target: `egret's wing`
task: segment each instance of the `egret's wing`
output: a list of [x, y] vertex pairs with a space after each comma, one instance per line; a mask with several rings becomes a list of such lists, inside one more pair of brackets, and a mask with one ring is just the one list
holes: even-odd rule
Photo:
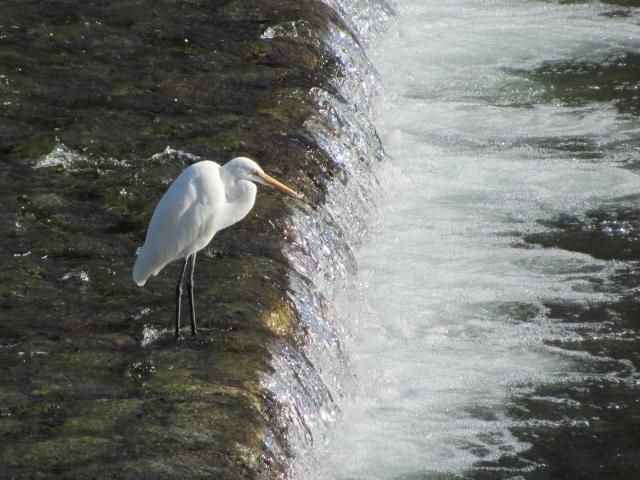
[[[202, 162], [193, 165], [181, 173], [160, 200], [151, 218], [145, 242], [134, 266], [134, 281], [142, 286], [150, 276], [155, 275], [170, 262], [184, 257], [206, 246], [213, 236], [212, 226], [217, 208], [224, 199], [224, 191], [221, 185], [217, 164], [211, 162]], [[211, 165], [200, 165], [205, 163]]]

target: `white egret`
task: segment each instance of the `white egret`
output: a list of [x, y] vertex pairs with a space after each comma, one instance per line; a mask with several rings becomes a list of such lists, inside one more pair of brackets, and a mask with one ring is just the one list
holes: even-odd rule
[[190, 272], [186, 282], [189, 298], [192, 334], [196, 335], [196, 326], [193, 290], [193, 281], [196, 253], [208, 244], [217, 232], [236, 223], [247, 215], [254, 205], [257, 189], [255, 182], [274, 187], [298, 199], [303, 198], [298, 193], [265, 173], [259, 165], [249, 158], [238, 157], [229, 161], [222, 167], [211, 161], [201, 161], [186, 168], [174, 181], [158, 203], [150, 221], [145, 241], [133, 267], [133, 279], [138, 286], [143, 286], [150, 277], [156, 275], [168, 264], [179, 259], [184, 259], [176, 289], [177, 298], [175, 332], [179, 336], [182, 289], [183, 280], [190, 262]]

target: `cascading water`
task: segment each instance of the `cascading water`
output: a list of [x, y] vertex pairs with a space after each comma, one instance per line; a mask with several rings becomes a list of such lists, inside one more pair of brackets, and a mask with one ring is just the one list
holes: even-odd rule
[[[341, 343], [344, 334], [342, 326], [333, 322], [334, 312], [324, 296], [336, 282], [356, 272], [352, 246], [360, 241], [368, 230], [369, 216], [375, 207], [374, 198], [379, 187], [376, 171], [384, 156], [378, 135], [370, 122], [373, 95], [379, 90], [379, 79], [363, 50], [362, 43], [368, 34], [380, 33], [392, 11], [385, 2], [326, 2], [341, 15], [344, 25], [332, 25], [320, 40], [322, 47], [337, 59], [337, 75], [331, 84], [332, 92], [315, 87], [309, 92], [308, 101], [314, 104], [316, 113], [304, 123], [305, 129], [336, 167], [335, 181], [326, 186], [327, 196], [324, 205], [317, 209], [300, 204], [287, 230], [294, 242], [285, 253], [297, 270], [290, 275], [290, 299], [307, 334], [301, 350], [284, 345], [274, 354], [274, 374], [264, 377], [263, 383], [283, 405], [284, 428], [288, 430], [287, 455], [298, 455], [327, 441], [330, 428], [340, 410], [333, 395], [341, 395], [341, 385], [346, 372]], [[304, 25], [268, 28], [265, 37], [305, 35]]]
[[[638, 425], [638, 332], [637, 274], [638, 206], [638, 90], [637, 65], [639, 9], [596, 3], [565, 5], [548, 2], [438, 2], [398, 1], [397, 21], [369, 54], [385, 85], [376, 109], [376, 126], [391, 160], [372, 168], [383, 189], [363, 181], [358, 162], [343, 162], [354, 186], [335, 190], [326, 209], [344, 230], [335, 237], [312, 215], [298, 215], [300, 232], [316, 232], [305, 240], [307, 256], [317, 260], [316, 273], [309, 271], [308, 258], [291, 256], [319, 290], [302, 283], [312, 317], [331, 319], [330, 335], [314, 333], [305, 352], [323, 392], [317, 406], [296, 403], [297, 415], [310, 433], [292, 468], [292, 478], [618, 478], [639, 473], [638, 438], [629, 425]], [[350, 256], [321, 249], [339, 237], [359, 242], [368, 231], [355, 253], [356, 270], [340, 268]], [[339, 119], [350, 115], [345, 107], [333, 107]], [[340, 159], [344, 145], [332, 157]]]

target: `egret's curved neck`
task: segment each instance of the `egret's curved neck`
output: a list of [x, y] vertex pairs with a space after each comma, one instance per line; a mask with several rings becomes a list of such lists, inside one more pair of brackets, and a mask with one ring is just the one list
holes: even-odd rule
[[255, 202], [257, 188], [255, 184], [249, 180], [238, 178], [226, 172], [223, 167], [220, 171], [225, 190], [226, 203], [225, 208], [226, 226], [232, 225], [246, 216], [253, 207]]

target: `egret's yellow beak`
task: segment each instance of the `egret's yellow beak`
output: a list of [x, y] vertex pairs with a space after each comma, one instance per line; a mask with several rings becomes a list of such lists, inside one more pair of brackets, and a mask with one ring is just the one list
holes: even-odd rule
[[303, 196], [274, 178], [262, 172], [257, 174], [264, 182], [266, 184], [273, 187], [278, 189], [297, 199], [302, 199]]

